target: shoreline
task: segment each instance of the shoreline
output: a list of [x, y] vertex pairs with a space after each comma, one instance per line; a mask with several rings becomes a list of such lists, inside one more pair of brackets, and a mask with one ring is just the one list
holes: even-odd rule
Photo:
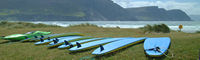
[[[153, 23], [148, 23], [146, 22], [142, 23], [143, 21], [136, 22], [132, 21], [121, 21], [123, 22], [119, 21], [17, 21], [18, 22], [24, 22], [29, 23], [40, 24], [55, 25], [65, 27], [69, 27], [71, 25], [88, 24], [87, 23], [96, 25], [100, 27], [109, 28], [128, 28], [133, 29], [131, 28], [137, 29], [143, 27], [148, 24], [150, 25], [159, 24], [166, 23], [171, 30], [177, 31], [179, 30], [178, 26], [180, 25], [178, 24], [184, 23], [183, 26], [183, 27], [182, 31], [186, 33], [195, 33], [199, 31], [200, 31], [200, 26], [198, 25], [193, 25], [196, 23], [199, 23], [197, 22], [192, 22], [195, 23], [192, 25], [188, 25], [188, 23], [185, 23], [188, 21], [184, 21], [180, 23], [175, 23], [170, 21], [166, 22], [168, 21], [149, 21], [147, 22], [151, 22]], [[16, 21], [7, 21], [9, 22], [13, 22], [15, 23]], [[179, 22], [181, 21], [177, 21], [175, 22]], [[132, 22], [134, 23], [129, 23]], [[192, 24], [191, 22], [190, 24]], [[200, 23], [200, 20], [199, 22]]]

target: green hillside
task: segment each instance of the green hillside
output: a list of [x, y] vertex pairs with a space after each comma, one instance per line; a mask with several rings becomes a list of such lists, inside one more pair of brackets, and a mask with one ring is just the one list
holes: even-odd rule
[[117, 4], [110, 0], [58, 0], [60, 1], [52, 0], [0, 0], [0, 20], [11, 20], [30, 21], [39, 21], [37, 20], [44, 21], [139, 21], [144, 21], [148, 20], [149, 21], [153, 20], [158, 21], [156, 20], [164, 21], [169, 20], [174, 21], [187, 20], [191, 20], [183, 11], [179, 10], [173, 10], [165, 11], [164, 9], [160, 9], [153, 7], [132, 8], [123, 8]]

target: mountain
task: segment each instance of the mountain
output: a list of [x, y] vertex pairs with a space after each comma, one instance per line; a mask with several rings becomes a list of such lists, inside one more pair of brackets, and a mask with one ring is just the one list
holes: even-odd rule
[[161, 9], [156, 7], [151, 7], [131, 8], [123, 8], [117, 4], [110, 0], [0, 0], [0, 20], [11, 20], [36, 21], [40, 20], [45, 21], [144, 21], [149, 20], [147, 21], [158, 20], [166, 21], [170, 20], [174, 21], [185, 20], [190, 20], [190, 19], [183, 11], [179, 10], [170, 10], [166, 11], [165, 9]]
[[[82, 6], [82, 8], [83, 6], [85, 10], [84, 11], [88, 13], [86, 14], [90, 17], [87, 18], [91, 18], [101, 16], [99, 17], [103, 18], [98, 20], [112, 20], [116, 21], [114, 20], [121, 21], [125, 20], [128, 21], [132, 20], [125, 17], [129, 16], [128, 15], [128, 12], [123, 8], [117, 4], [110, 0], [81, 0], [79, 1]], [[131, 18], [134, 20], [135, 20], [135, 18]], [[96, 20], [95, 18], [94, 20]]]
[[188, 15], [190, 16], [192, 20], [196, 21], [200, 21], [200, 15]]
[[178, 9], [170, 10], [166, 10], [162, 8], [158, 8], [157, 6], [149, 6], [145, 7], [133, 8], [129, 8], [125, 9], [130, 13], [130, 16], [135, 16], [136, 18], [136, 19], [144, 21], [189, 21], [191, 20], [189, 16], [184, 12]]
[[97, 20], [105, 20], [103, 21], [111, 20], [115, 21], [116, 20], [127, 20], [127, 18], [123, 18], [127, 16], [128, 12], [120, 6], [114, 3], [110, 0], [58, 0], [60, 1], [54, 0], [0, 0], [0, 20], [34, 20], [32, 21], [39, 20], [56, 20], [72, 21], [76, 21]]

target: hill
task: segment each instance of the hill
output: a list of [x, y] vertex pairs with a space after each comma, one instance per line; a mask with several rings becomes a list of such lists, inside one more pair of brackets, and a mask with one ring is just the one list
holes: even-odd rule
[[135, 16], [138, 20], [149, 21], [186, 21], [191, 20], [189, 16], [184, 12], [180, 10], [176, 9], [172, 10], [166, 10], [162, 8], [158, 8], [157, 6], [149, 6], [145, 7], [133, 8], [129, 8], [125, 9], [130, 13], [130, 16]]
[[[53, 0], [0, 0], [0, 20], [14, 20], [33, 21], [76, 21], [139, 21], [148, 19], [149, 20], [161, 20], [162, 18], [162, 21], [170, 20], [174, 21], [181, 20], [190, 20], [184, 12], [180, 10], [172, 10], [165, 12], [157, 12], [158, 8], [156, 9], [149, 10], [148, 11], [149, 7], [142, 7], [142, 10], [143, 9], [147, 9], [147, 10], [139, 12], [136, 11], [141, 9], [141, 8], [129, 8], [127, 9], [123, 8], [117, 4], [110, 0], [61, 0], [57, 1]], [[144, 13], [148, 14], [147, 16], [141, 15], [139, 14], [143, 14]], [[167, 13], [169, 15], [163, 15]]]

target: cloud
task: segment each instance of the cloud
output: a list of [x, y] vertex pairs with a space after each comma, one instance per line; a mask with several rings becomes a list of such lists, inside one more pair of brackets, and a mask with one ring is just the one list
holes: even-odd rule
[[186, 12], [187, 14], [192, 15], [200, 15], [200, 13], [196, 13], [199, 12], [200, 12], [200, 7], [199, 6], [200, 4], [199, 4], [195, 2], [183, 2], [169, 1], [140, 1], [126, 0], [113, 0], [114, 2], [125, 8], [137, 7], [152, 6], [158, 6], [160, 8], [164, 8], [168, 10], [173, 9], [180, 9]]

